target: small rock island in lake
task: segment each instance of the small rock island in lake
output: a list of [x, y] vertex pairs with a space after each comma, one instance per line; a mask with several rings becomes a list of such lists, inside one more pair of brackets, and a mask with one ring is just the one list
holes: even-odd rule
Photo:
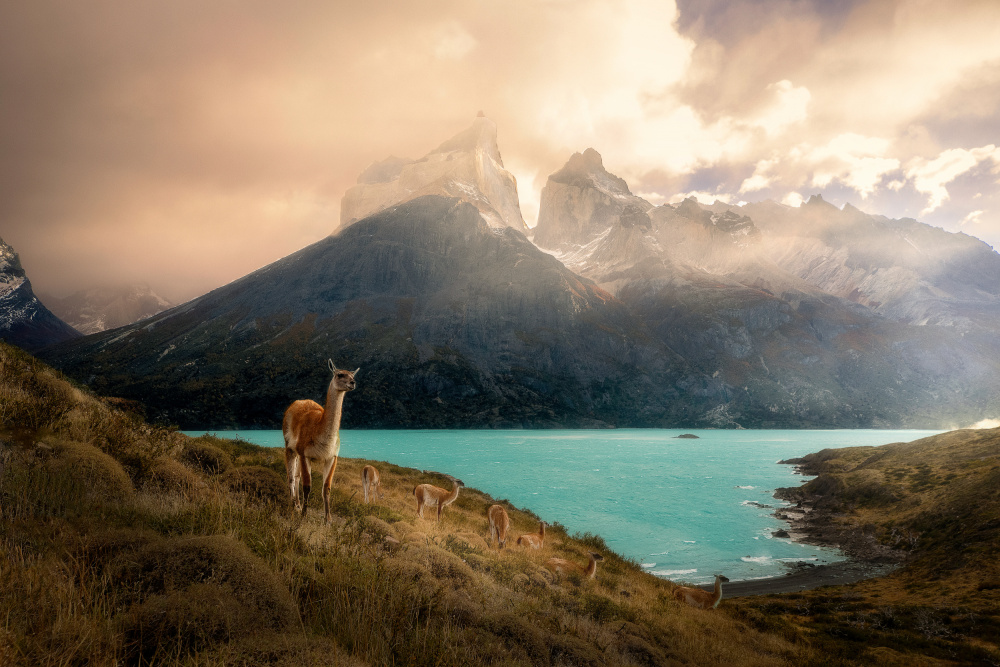
[[681, 434], [677, 436], [675, 436], [675, 439], [699, 439], [699, 436], [695, 435], [696, 434], [684, 433], [686, 434]]

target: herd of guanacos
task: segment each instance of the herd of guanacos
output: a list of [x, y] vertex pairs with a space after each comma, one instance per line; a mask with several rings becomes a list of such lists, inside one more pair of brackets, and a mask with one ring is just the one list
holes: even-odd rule
[[[345, 394], [357, 387], [355, 377], [360, 370], [348, 371], [336, 368], [332, 360], [328, 360], [328, 366], [333, 375], [328, 387], [325, 406], [308, 399], [294, 401], [286, 410], [282, 424], [286, 470], [292, 500], [305, 516], [311, 483], [311, 461], [323, 467], [323, 494], [326, 524], [331, 522], [329, 495], [340, 447], [339, 431]], [[452, 478], [454, 488], [450, 491], [431, 484], [419, 484], [412, 490], [417, 504], [417, 514], [422, 520], [424, 507], [436, 507], [439, 522], [443, 508], [457, 499], [462, 481]], [[716, 575], [714, 589], [710, 592], [697, 588], [677, 586], [673, 593], [675, 599], [700, 609], [716, 608], [722, 597], [721, 584], [730, 580], [722, 575]], [[558, 576], [574, 574], [590, 580], [596, 577], [597, 563], [604, 560], [602, 554], [591, 552], [588, 564], [583, 566], [558, 557], [549, 558], [544, 565]], [[487, 510], [490, 538], [500, 550], [505, 547], [510, 521], [504, 506], [495, 503]], [[382, 498], [379, 473], [373, 465], [365, 465], [361, 473], [365, 504], [374, 501], [376, 492]], [[542, 549], [546, 524], [542, 520], [537, 533], [521, 535], [517, 540], [518, 545], [528, 548]], [[300, 479], [302, 483], [302, 502], [297, 498]]]

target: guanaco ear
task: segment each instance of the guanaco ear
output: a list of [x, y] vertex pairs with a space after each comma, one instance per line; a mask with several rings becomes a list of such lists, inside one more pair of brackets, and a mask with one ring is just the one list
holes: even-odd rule
[[332, 373], [336, 373], [337, 369], [332, 359], [328, 359], [328, 366], [329, 368]]
[[360, 370], [360, 367], [359, 367], [351, 374], [355, 377]]

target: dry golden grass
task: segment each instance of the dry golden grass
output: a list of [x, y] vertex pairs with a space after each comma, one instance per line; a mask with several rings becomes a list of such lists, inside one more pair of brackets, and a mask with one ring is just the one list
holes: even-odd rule
[[[519, 548], [512, 539], [503, 551], [488, 546], [487, 507], [499, 501], [509, 512], [512, 536], [537, 532], [539, 517], [473, 489], [464, 489], [438, 520], [417, 518], [413, 487], [423, 482], [451, 488], [446, 476], [366, 460], [340, 459], [332, 492], [333, 526], [323, 526], [321, 494], [314, 493], [306, 517], [288, 511], [282, 452], [211, 437], [192, 439], [153, 426], [73, 386], [26, 354], [0, 345], [0, 665], [308, 665], [312, 664], [435, 665], [787, 665], [822, 664], [835, 654], [840, 664], [899, 664], [915, 655], [904, 643], [884, 641], [859, 654], [849, 635], [861, 623], [893, 623], [880, 606], [866, 602], [880, 596], [900, 621], [942, 638], [945, 619], [912, 607], [905, 580], [877, 582], [859, 598], [835, 601], [803, 596], [740, 602], [726, 600], [714, 613], [695, 610], [672, 599], [673, 586], [610, 551], [598, 535], [568, 535], [560, 525], [549, 525], [542, 550]], [[553, 555], [585, 565], [590, 550], [604, 555], [595, 580], [555, 579], [543, 564]], [[359, 471], [368, 462], [380, 469], [383, 497], [364, 505]], [[995, 587], [977, 591], [978, 600], [1000, 596], [1000, 576]], [[914, 483], [924, 484], [927, 474], [917, 471]], [[982, 637], [979, 656], [992, 650]]]

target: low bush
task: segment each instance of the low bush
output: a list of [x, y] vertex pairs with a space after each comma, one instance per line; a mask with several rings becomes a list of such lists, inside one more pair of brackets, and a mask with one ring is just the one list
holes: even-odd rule
[[205, 536], [165, 539], [150, 544], [131, 555], [120, 564], [118, 577], [124, 582], [135, 587], [141, 595], [169, 595], [197, 584], [211, 583], [222, 587], [240, 604], [249, 608], [259, 626], [278, 630], [287, 629], [298, 620], [297, 608], [282, 580], [242, 543], [223, 535]]
[[233, 461], [229, 454], [216, 446], [200, 439], [189, 441], [185, 444], [180, 457], [182, 461], [207, 474], [218, 475], [229, 471], [233, 466]]
[[207, 488], [205, 483], [198, 474], [174, 459], [166, 457], [160, 457], [153, 462], [149, 469], [144, 486], [147, 489], [179, 494], [188, 499], [192, 499]]
[[230, 470], [220, 477], [220, 482], [232, 492], [243, 495], [248, 501], [262, 503], [277, 510], [283, 514], [291, 513], [292, 506], [289, 491], [284, 479], [272, 469], [261, 466], [241, 466]]

